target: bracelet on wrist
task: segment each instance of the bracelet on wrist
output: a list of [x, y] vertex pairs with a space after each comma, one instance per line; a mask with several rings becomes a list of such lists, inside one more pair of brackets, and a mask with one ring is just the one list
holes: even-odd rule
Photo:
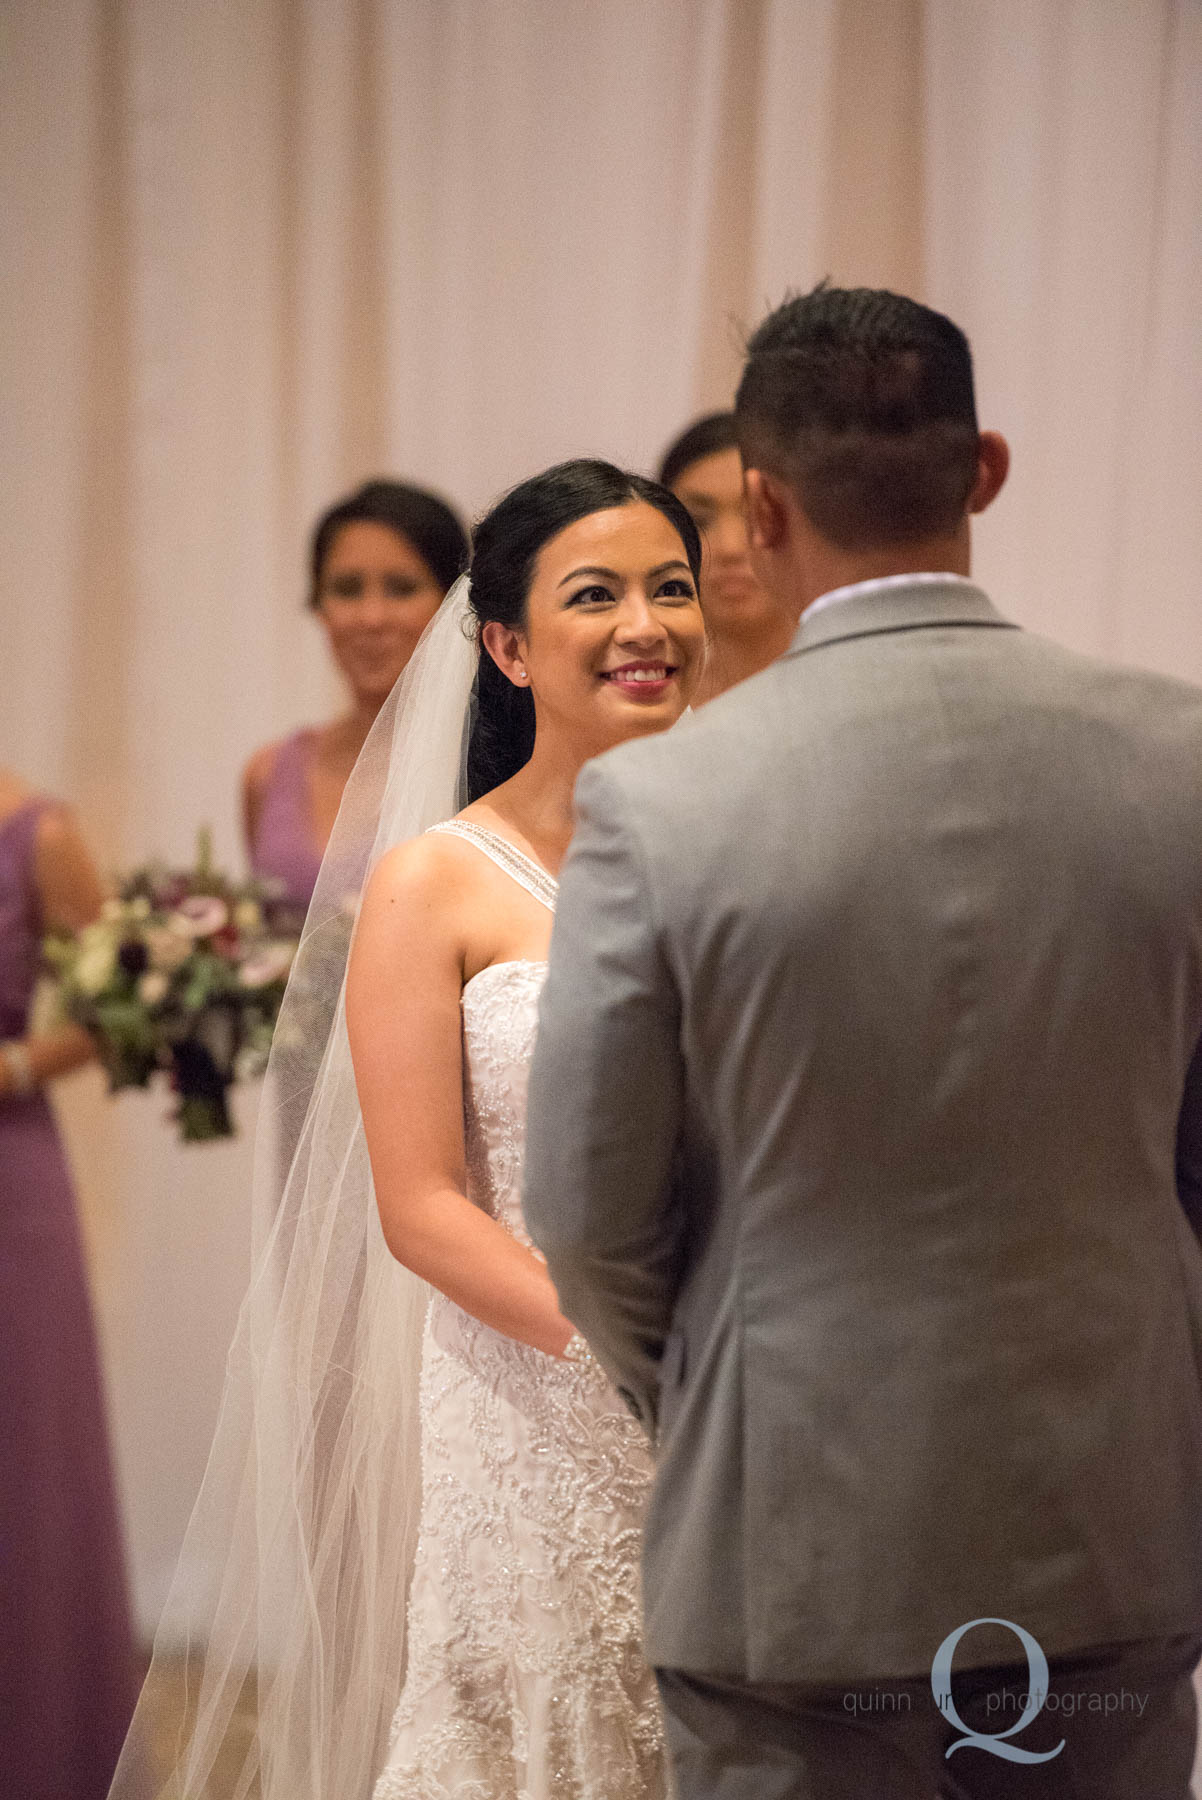
[[6, 1070], [8, 1091], [17, 1097], [26, 1097], [35, 1092], [39, 1084], [33, 1068], [29, 1052], [25, 1044], [19, 1040], [6, 1040], [0, 1044], [0, 1058]]

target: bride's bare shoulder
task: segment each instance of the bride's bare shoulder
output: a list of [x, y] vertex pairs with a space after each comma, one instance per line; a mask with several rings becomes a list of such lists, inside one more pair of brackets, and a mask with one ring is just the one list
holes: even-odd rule
[[482, 858], [470, 843], [450, 832], [428, 831], [385, 852], [373, 872], [365, 898], [365, 905], [396, 907], [416, 914], [436, 906], [440, 911], [452, 910], [460, 903], [468, 903], [479, 890]]

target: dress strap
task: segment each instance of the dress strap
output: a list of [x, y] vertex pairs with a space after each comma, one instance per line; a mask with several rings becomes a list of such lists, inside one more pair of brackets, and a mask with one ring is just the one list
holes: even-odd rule
[[498, 866], [537, 900], [554, 912], [559, 883], [544, 868], [501, 835], [471, 821], [453, 818], [434, 825], [431, 830], [460, 836], [473, 843]]

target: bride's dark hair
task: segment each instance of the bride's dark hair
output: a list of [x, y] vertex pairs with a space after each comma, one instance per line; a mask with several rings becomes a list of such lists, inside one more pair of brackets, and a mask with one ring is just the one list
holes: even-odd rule
[[[701, 545], [698, 529], [684, 505], [666, 487], [600, 460], [577, 459], [554, 466], [509, 491], [478, 524], [473, 534], [470, 602], [479, 630], [493, 620], [512, 630], [522, 630], [535, 562], [543, 546], [565, 528], [592, 514], [641, 500], [659, 511], [679, 534], [695, 581], [700, 577]], [[535, 716], [532, 692], [511, 682], [482, 645], [473, 696], [467, 764], [468, 800], [473, 801], [514, 775], [529, 759], [534, 747]]]

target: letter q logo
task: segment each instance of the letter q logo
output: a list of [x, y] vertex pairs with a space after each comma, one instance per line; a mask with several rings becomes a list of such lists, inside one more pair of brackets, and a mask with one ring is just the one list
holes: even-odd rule
[[[931, 1679], [933, 1695], [940, 1710], [964, 1735], [950, 1745], [945, 1754], [945, 1761], [959, 1748], [973, 1746], [1014, 1763], [1034, 1764], [1052, 1760], [1064, 1747], [1064, 1738], [1053, 1750], [1037, 1753], [1005, 1741], [1026, 1728], [1040, 1712], [1047, 1697], [1048, 1665], [1046, 1657], [1037, 1640], [1023, 1628], [1008, 1620], [981, 1617], [955, 1629], [941, 1644], [932, 1663]], [[1015, 1633], [1024, 1646], [1028, 1661], [1028, 1687], [1025, 1707], [1017, 1722], [1005, 1731], [983, 1734], [971, 1731], [960, 1718], [953, 1703], [951, 1688], [952, 1664], [955, 1650], [963, 1636], [976, 1625], [998, 1624]]]

